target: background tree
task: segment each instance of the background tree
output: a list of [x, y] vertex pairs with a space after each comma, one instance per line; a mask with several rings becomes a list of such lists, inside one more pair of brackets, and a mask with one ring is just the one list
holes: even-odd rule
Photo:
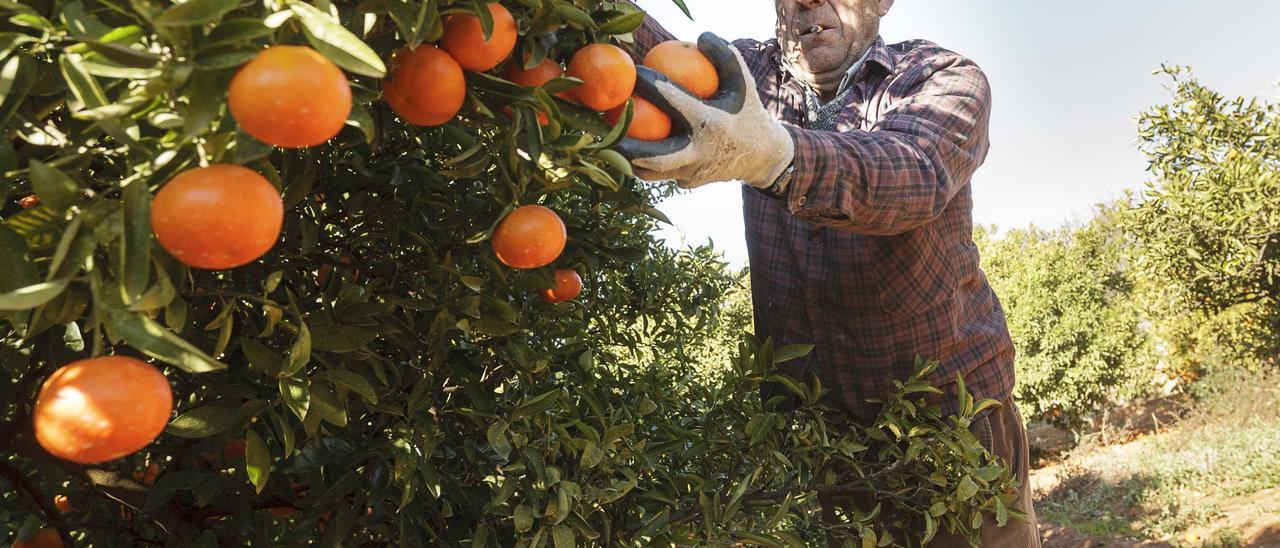
[[[1126, 227], [1143, 250], [1137, 264], [1163, 291], [1177, 297], [1180, 306], [1204, 313], [1175, 329], [1174, 345], [1189, 349], [1195, 340], [1205, 339], [1205, 345], [1229, 349], [1226, 357], [1245, 358], [1252, 363], [1276, 356], [1280, 339], [1280, 241], [1280, 105], [1242, 97], [1229, 99], [1197, 82], [1188, 69], [1166, 67], [1174, 96], [1170, 103], [1153, 108], [1140, 117], [1140, 137], [1152, 177], [1145, 190], [1131, 199], [1131, 210], [1124, 217]], [[1205, 332], [1206, 317], [1213, 328]]]
[[[552, 78], [532, 87], [502, 79], [514, 63], [565, 62], [588, 43], [625, 42], [644, 16], [626, 4], [601, 0], [478, 2], [371, 0], [362, 2], [75, 0], [0, 3], [1, 170], [0, 279], [0, 473], [13, 488], [0, 496], [0, 534], [26, 540], [51, 529], [65, 541], [101, 545], [244, 546], [327, 545], [475, 546], [756, 542], [802, 544], [787, 528], [809, 519], [821, 488], [868, 493], [883, 499], [880, 507], [851, 511], [834, 530], [861, 544], [917, 545], [940, 529], [972, 534], [981, 511], [1008, 518], [1010, 475], [987, 455], [966, 428], [974, 414], [995, 403], [966, 401], [962, 417], [943, 418], [923, 397], [935, 391], [917, 377], [908, 380], [874, 425], [845, 425], [821, 404], [822, 389], [773, 375], [773, 366], [806, 352], [748, 340], [716, 376], [699, 360], [723, 360], [725, 341], [744, 326], [743, 301], [724, 303], [724, 293], [741, 282], [708, 248], [669, 251], [651, 235], [669, 186], [638, 181], [612, 146], [628, 127], [629, 108], [615, 126], [559, 95], [579, 89], [579, 79]], [[33, 436], [32, 406], [45, 378], [70, 361], [108, 355], [143, 359], [162, 371], [171, 386], [176, 417], [152, 444], [123, 458], [77, 465], [49, 454]], [[241, 166], [194, 186], [204, 190], [234, 179], [281, 196], [279, 208], [188, 210], [208, 224], [170, 240], [160, 225], [192, 219], [159, 213], [179, 177], [219, 163]], [[517, 270], [494, 230], [518, 205], [550, 208], [566, 227], [534, 234], [527, 250], [555, 261]], [[452, 21], [465, 21], [472, 39], [510, 40], [511, 54], [491, 56], [487, 46], [458, 59], [432, 47]], [[250, 243], [277, 214], [281, 233], [262, 257], [211, 253], [207, 271], [192, 256]], [[576, 269], [586, 288], [575, 300], [551, 304], [539, 296], [554, 283], [556, 269]], [[759, 397], [762, 383], [783, 383], [801, 403], [788, 409]], [[293, 84], [271, 93], [238, 93], [295, 79], [335, 88]], [[306, 134], [289, 134], [276, 116], [300, 118]], [[241, 80], [245, 66], [283, 79]], [[253, 197], [232, 187], [221, 196], [232, 202]]]

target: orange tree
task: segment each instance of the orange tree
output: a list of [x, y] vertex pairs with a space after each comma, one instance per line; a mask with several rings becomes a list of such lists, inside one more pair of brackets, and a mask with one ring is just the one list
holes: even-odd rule
[[[644, 16], [628, 4], [596, 0], [523, 0], [498, 3], [379, 0], [358, 2], [93, 0], [0, 2], [0, 172], [0, 375], [0, 473], [11, 488], [0, 495], [0, 539], [100, 545], [546, 545], [740, 542], [803, 545], [807, 534], [834, 533], [868, 545], [917, 545], [941, 529], [971, 534], [983, 511], [1008, 520], [1009, 474], [985, 453], [966, 428], [973, 415], [994, 403], [966, 401], [961, 417], [940, 417], [920, 368], [871, 425], [850, 425], [822, 404], [821, 383], [779, 377], [773, 366], [807, 351], [747, 339], [717, 376], [696, 359], [739, 343], [720, 311], [724, 295], [738, 280], [709, 248], [670, 251], [651, 235], [670, 187], [633, 179], [627, 162], [610, 148], [628, 130], [630, 107], [614, 123], [564, 97], [583, 97], [604, 111], [631, 94], [607, 74], [544, 78], [533, 88], [503, 79], [515, 63], [564, 65], [583, 47], [627, 66], [602, 45], [625, 46]], [[812, 522], [817, 492], [871, 499], [827, 524]], [[584, 289], [566, 301], [557, 285], [575, 273]]]

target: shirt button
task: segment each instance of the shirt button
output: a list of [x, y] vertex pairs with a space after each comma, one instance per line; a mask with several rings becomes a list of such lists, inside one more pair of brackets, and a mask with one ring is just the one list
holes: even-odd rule
[[822, 241], [821, 232], [816, 230], [811, 232], [809, 240], [812, 244], [820, 244]]
[[807, 202], [807, 197], [803, 196], [800, 196], [797, 200], [797, 205], [800, 206], [804, 206]]

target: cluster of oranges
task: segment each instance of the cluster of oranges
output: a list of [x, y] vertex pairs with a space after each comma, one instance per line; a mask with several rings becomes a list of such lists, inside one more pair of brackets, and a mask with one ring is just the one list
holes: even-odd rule
[[[154, 367], [133, 357], [109, 356], [76, 361], [57, 370], [41, 387], [33, 413], [37, 441], [54, 456], [73, 462], [91, 464], [120, 458], [142, 449], [160, 434], [172, 413], [173, 397], [168, 380]], [[153, 199], [150, 222], [159, 244], [182, 263], [202, 269], [234, 268], [257, 260], [277, 242], [283, 222], [283, 203], [278, 190], [259, 173], [238, 165], [218, 164], [183, 171], [165, 184]], [[238, 71], [229, 86], [228, 109], [244, 132], [265, 143], [287, 149], [320, 145], [337, 135], [348, 118], [352, 103], [351, 87], [343, 72], [326, 57], [305, 46], [276, 45], [263, 51]], [[485, 40], [478, 17], [456, 13], [448, 17], [438, 46], [426, 44], [397, 52], [383, 89], [386, 101], [403, 120], [416, 125], [439, 125], [452, 119], [460, 110], [467, 91], [462, 70], [485, 71], [498, 67], [512, 55], [518, 34], [513, 16], [497, 2], [486, 4], [494, 23], [490, 39]], [[600, 112], [615, 123], [633, 96], [637, 70], [629, 54], [616, 46], [595, 42], [574, 53], [565, 72], [555, 60], [545, 59], [530, 68], [509, 61], [501, 75], [525, 87], [541, 86], [565, 73], [583, 82], [559, 96]], [[500, 262], [515, 269], [537, 269], [555, 263], [565, 248], [568, 230], [556, 212], [538, 204], [516, 207], [496, 227], [490, 243]], [[709, 98], [720, 86], [713, 65], [691, 44], [673, 41], [656, 46], [643, 61], [699, 97]], [[671, 119], [653, 104], [634, 96], [635, 112], [627, 134], [638, 139], [661, 140], [671, 133]], [[582, 288], [581, 276], [572, 269], [557, 269], [553, 286], [539, 295], [549, 303], [576, 299]]]

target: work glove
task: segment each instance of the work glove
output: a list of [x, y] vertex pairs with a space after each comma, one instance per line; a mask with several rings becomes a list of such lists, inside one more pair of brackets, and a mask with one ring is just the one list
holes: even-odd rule
[[702, 100], [647, 66], [637, 67], [636, 93], [654, 104], [672, 117], [672, 137], [658, 141], [643, 141], [627, 138], [623, 139], [617, 150], [630, 160], [637, 176], [647, 180], [675, 180], [681, 188], [694, 188], [713, 182], [739, 180], [758, 188], [769, 189], [790, 165], [794, 156], [794, 143], [788, 131], [763, 107], [756, 89], [755, 81], [737, 49], [709, 31], [698, 38], [698, 49], [716, 66], [721, 87], [710, 99]]

